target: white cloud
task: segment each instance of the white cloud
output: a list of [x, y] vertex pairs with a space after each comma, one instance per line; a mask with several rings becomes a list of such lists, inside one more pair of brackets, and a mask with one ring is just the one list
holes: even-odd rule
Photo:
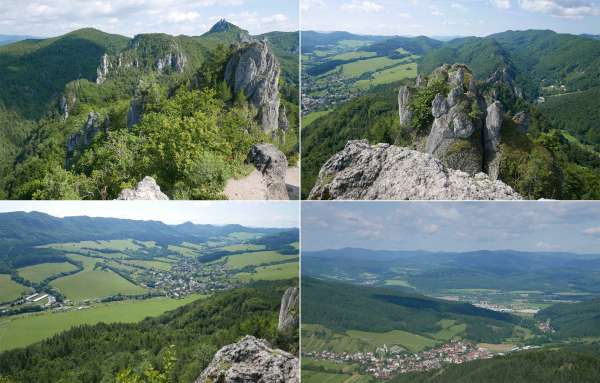
[[433, 5], [430, 5], [429, 8], [433, 16], [444, 16], [444, 13], [437, 7]]
[[275, 14], [275, 15], [263, 17], [261, 19], [262, 22], [267, 23], [271, 23], [275, 22], [278, 23], [285, 22], [288, 20], [287, 16], [286, 16], [282, 14]]
[[200, 17], [200, 14], [194, 11], [186, 12], [170, 11], [164, 18], [164, 20], [169, 23], [177, 23], [188, 22], [196, 20]]
[[586, 16], [594, 16], [600, 14], [598, 5], [595, 1], [589, 0], [519, 0], [519, 5], [524, 9], [528, 11], [548, 14], [555, 17], [570, 19], [580, 19]]
[[585, 235], [596, 236], [600, 236], [600, 227], [591, 227], [586, 229], [585, 228], [584, 233]]
[[342, 10], [351, 11], [358, 11], [370, 13], [376, 13], [381, 12], [384, 8], [383, 6], [377, 3], [370, 1], [360, 1], [354, 0], [350, 3], [346, 3], [341, 6]]
[[465, 6], [459, 3], [452, 3], [451, 6], [451, 8], [462, 10], [465, 10], [466, 9]]
[[323, 0], [301, 0], [300, 3], [300, 9], [303, 11], [308, 11], [317, 8], [321, 8], [325, 6], [325, 4]]
[[490, 0], [491, 3], [498, 8], [503, 9], [507, 9], [511, 8], [511, 1], [509, 0]]

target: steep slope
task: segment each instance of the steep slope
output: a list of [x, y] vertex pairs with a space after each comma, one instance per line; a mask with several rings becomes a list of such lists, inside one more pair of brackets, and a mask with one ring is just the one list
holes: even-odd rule
[[365, 51], [374, 52], [381, 56], [392, 56], [398, 53], [398, 49], [402, 49], [413, 54], [422, 55], [439, 48], [444, 44], [442, 42], [425, 36], [419, 36], [417, 37], [394, 37], [368, 46], [364, 48]]
[[50, 381], [67, 380], [71, 382], [94, 383], [104, 381], [113, 381], [118, 377], [123, 381], [139, 381], [144, 373], [165, 374], [169, 381], [182, 382], [193, 382], [208, 365], [219, 348], [237, 341], [244, 336], [251, 335], [268, 341], [274, 346], [288, 351], [297, 349], [298, 339], [281, 337], [277, 332], [277, 322], [281, 296], [291, 282], [267, 282], [218, 294], [197, 301], [155, 318], [150, 318], [135, 324], [103, 324], [77, 327], [34, 345], [0, 354], [0, 376], [15, 382]]

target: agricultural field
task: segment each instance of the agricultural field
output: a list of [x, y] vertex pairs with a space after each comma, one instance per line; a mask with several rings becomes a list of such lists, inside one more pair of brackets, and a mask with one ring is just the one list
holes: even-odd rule
[[237, 277], [242, 280], [246, 281], [255, 280], [253, 281], [262, 280], [273, 280], [297, 278], [299, 277], [299, 267], [298, 258], [293, 258], [287, 263], [279, 264], [275, 265], [258, 267], [255, 273], [241, 273], [237, 274]]
[[70, 263], [66, 262], [62, 262], [60, 263], [47, 263], [39, 264], [31, 266], [24, 267], [17, 270], [19, 275], [23, 278], [27, 280], [32, 282], [37, 283], [41, 282], [48, 278], [61, 273], [73, 271], [77, 269], [77, 267]]
[[[348, 79], [351, 78], [356, 78], [368, 73], [376, 72], [379, 70], [400, 64], [404, 59], [394, 59], [387, 57], [375, 57], [370, 59], [360, 60], [347, 64], [341, 65], [341, 72], [342, 76]], [[333, 74], [340, 69], [337, 67], [324, 75], [324, 76]]]
[[351, 337], [356, 338], [366, 342], [376, 347], [384, 344], [391, 345], [399, 345], [413, 352], [418, 352], [424, 349], [435, 346], [437, 343], [435, 340], [422, 336], [399, 330], [395, 330], [383, 333], [370, 332], [350, 330], [346, 333]]
[[85, 324], [93, 324], [101, 322], [108, 323], [132, 323], [140, 321], [147, 317], [156, 316], [204, 297], [195, 293], [182, 299], [158, 298], [144, 300], [115, 302], [62, 312], [48, 312], [24, 315], [6, 318], [0, 318], [0, 352], [11, 349], [26, 346], [37, 342], [69, 329], [74, 326]]
[[151, 261], [143, 260], [130, 260], [123, 263], [128, 264], [129, 264], [157, 270], [168, 271], [172, 268], [170, 263], [156, 260]]
[[232, 255], [227, 256], [227, 260], [226, 267], [233, 269], [239, 269], [243, 268], [247, 266], [252, 266], [265, 264], [275, 262], [283, 261], [292, 259], [292, 256], [286, 256], [274, 251], [265, 251], [263, 252], [259, 252], [243, 253]]
[[368, 376], [360, 374], [359, 366], [351, 364], [342, 364], [331, 361], [316, 360], [309, 358], [302, 358], [302, 381], [312, 383], [328, 382], [337, 383], [368, 383], [374, 381]]
[[155, 243], [151, 241], [145, 242], [139, 242], [129, 239], [124, 240], [117, 240], [95, 241], [85, 241], [69, 243], [63, 243], [46, 245], [42, 247], [53, 248], [59, 250], [78, 252], [85, 249], [106, 250], [124, 251], [129, 250], [134, 251], [143, 248], [138, 244], [143, 244], [145, 248], [150, 248], [155, 246]]
[[196, 257], [202, 255], [197, 251], [199, 250], [194, 250], [193, 248], [181, 246], [173, 245], [168, 245], [168, 250], [172, 252], [180, 255], [186, 257]]
[[254, 251], [266, 249], [264, 245], [246, 244], [239, 244], [237, 245], [230, 245], [219, 248], [219, 250], [228, 251]]
[[408, 64], [403, 64], [381, 71], [376, 72], [372, 74], [370, 79], [365, 79], [357, 81], [354, 86], [358, 88], [365, 89], [376, 86], [396, 82], [408, 78], [415, 78], [417, 74], [417, 63], [410, 63]]
[[332, 111], [329, 110], [321, 110], [323, 111], [318, 111], [312, 112], [303, 117], [303, 126], [307, 126], [319, 118], [328, 114]]
[[19, 284], [11, 280], [10, 275], [6, 274], [0, 274], [0, 303], [5, 302], [9, 302], [13, 300], [18, 298], [23, 293], [31, 290], [27, 287]]

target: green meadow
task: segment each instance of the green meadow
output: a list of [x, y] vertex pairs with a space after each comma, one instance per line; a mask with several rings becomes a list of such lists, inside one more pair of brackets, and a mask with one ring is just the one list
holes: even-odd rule
[[164, 271], [168, 271], [172, 268], [170, 263], [154, 260], [150, 261], [144, 260], [128, 260], [130, 261], [126, 261], [123, 263], [130, 264], [140, 266], [146, 268], [147, 268]]
[[39, 264], [18, 269], [18, 274], [23, 278], [32, 282], [37, 283], [41, 282], [50, 277], [65, 272], [73, 271], [77, 269], [75, 266], [70, 263], [66, 262], [59, 263], [47, 263]]
[[63, 312], [47, 312], [0, 319], [0, 352], [11, 349], [26, 346], [38, 342], [75, 326], [84, 324], [107, 323], [131, 323], [140, 321], [147, 317], [157, 316], [165, 312], [169, 311], [203, 297], [199, 295], [191, 295], [182, 299], [157, 298], [145, 300], [116, 302], [98, 305], [88, 308]]
[[353, 85], [358, 88], [365, 89], [374, 86], [391, 83], [408, 78], [415, 78], [417, 75], [417, 63], [409, 63], [407, 64], [403, 64], [387, 69], [373, 73], [370, 79], [364, 79], [358, 81]]
[[[343, 76], [347, 78], [356, 78], [361, 76], [366, 73], [373, 72], [401, 63], [404, 59], [394, 59], [384, 56], [382, 57], [376, 57], [341, 65]], [[326, 73], [325, 75], [330, 75], [340, 67], [337, 67], [331, 71]]]
[[237, 274], [237, 277], [244, 281], [257, 280], [276, 280], [298, 278], [299, 276], [299, 265], [298, 258], [294, 258], [291, 262], [269, 266], [257, 267], [255, 273], [241, 273]]
[[291, 259], [291, 256], [286, 256], [274, 251], [266, 251], [262, 252], [243, 253], [227, 256], [227, 260], [226, 267], [233, 269], [238, 269], [243, 268], [247, 266], [258, 265], [274, 262], [282, 261]]
[[323, 110], [325, 111], [320, 111], [312, 112], [302, 118], [302, 126], [307, 126], [319, 118], [328, 114], [332, 111], [329, 110]]
[[11, 279], [10, 275], [6, 274], [0, 274], [0, 303], [13, 301], [21, 296], [21, 294], [30, 290], [28, 287], [19, 284], [15, 282]]
[[434, 346], [438, 343], [435, 340], [419, 335], [399, 330], [394, 330], [382, 333], [349, 330], [347, 333], [350, 337], [356, 338], [364, 341], [374, 346], [380, 346], [384, 344], [388, 345], [399, 345], [413, 352], [418, 352], [426, 348]]

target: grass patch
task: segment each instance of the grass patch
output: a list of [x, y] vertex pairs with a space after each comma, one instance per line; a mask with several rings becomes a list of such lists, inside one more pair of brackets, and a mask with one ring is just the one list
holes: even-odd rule
[[230, 245], [221, 247], [220, 250], [229, 251], [252, 251], [261, 250], [265, 249], [265, 245], [243, 244], [239, 244], [235, 245]]
[[[404, 59], [393, 59], [385, 56], [383, 57], [376, 57], [341, 65], [342, 71], [342, 75], [347, 79], [359, 77], [366, 73], [372, 72], [401, 63]], [[321, 77], [330, 75], [336, 72], [340, 66], [326, 73]], [[410, 64], [414, 66], [416, 72], [416, 64]]]
[[227, 256], [227, 261], [226, 266], [231, 269], [238, 269], [243, 268], [247, 266], [254, 266], [274, 262], [282, 261], [291, 259], [291, 256], [284, 256], [277, 252], [273, 251], [265, 251], [263, 252], [244, 253]]
[[132, 283], [113, 272], [108, 270], [86, 270], [76, 274], [60, 278], [53, 281], [50, 284], [57, 289], [69, 299], [76, 301], [106, 297], [118, 294], [127, 295], [134, 295], [143, 294], [147, 290]]
[[[22, 293], [30, 291], [28, 287], [22, 285], [15, 282], [11, 279], [10, 275], [6, 274], [0, 274], [0, 302], [9, 302], [14, 300], [20, 297]], [[0, 342], [0, 348], [2, 343]]]
[[323, 111], [318, 111], [312, 112], [307, 115], [302, 117], [302, 126], [304, 127], [309, 125], [315, 121], [319, 118], [328, 114], [332, 111], [330, 110], [325, 110]]
[[292, 262], [275, 265], [260, 267], [257, 268], [255, 273], [242, 273], [236, 274], [238, 278], [245, 281], [270, 280], [279, 280], [297, 278], [299, 277], [299, 265], [297, 258]]
[[201, 295], [191, 295], [185, 298], [177, 300], [166, 298], [159, 298], [137, 301], [116, 302], [98, 305], [86, 309], [55, 313], [49, 312], [0, 319], [0, 351], [23, 347], [35, 343], [78, 325], [87, 324], [95, 324], [100, 322], [109, 323], [132, 323], [140, 321], [147, 317], [157, 316], [165, 312], [184, 305], [202, 297]]
[[35, 283], [39, 283], [52, 276], [65, 272], [73, 271], [77, 269], [75, 266], [70, 263], [66, 262], [59, 263], [45, 263], [17, 269], [19, 275], [25, 279]]
[[357, 81], [354, 85], [355, 88], [365, 89], [376, 86], [396, 82], [408, 78], [415, 78], [417, 75], [417, 63], [407, 63], [384, 70], [373, 73], [370, 79], [365, 79]]
[[377, 53], [373, 52], [361, 51], [355, 51], [351, 52], [341, 53], [340, 54], [329, 57], [328, 59], [333, 61], [334, 60], [339, 60], [344, 61], [364, 58], [368, 58], [372, 57], [377, 56]]
[[169, 271], [171, 268], [171, 264], [169, 263], [155, 260], [151, 261], [141, 260], [130, 260], [123, 263], [130, 264], [140, 266], [146, 268], [147, 268], [164, 271]]
[[400, 279], [391, 279], [385, 281], [385, 285], [392, 286], [399, 286], [411, 288], [414, 288], [408, 281]]

